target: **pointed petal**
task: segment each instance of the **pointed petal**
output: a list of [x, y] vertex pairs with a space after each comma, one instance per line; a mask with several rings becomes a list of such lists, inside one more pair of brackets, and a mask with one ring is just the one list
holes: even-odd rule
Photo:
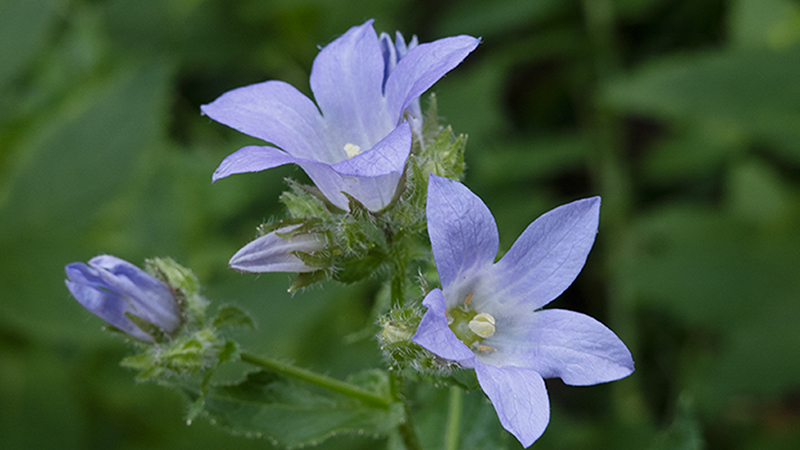
[[402, 173], [412, 145], [412, 135], [409, 123], [403, 123], [396, 128], [369, 150], [332, 166], [334, 170], [344, 176], [374, 177], [391, 173]]
[[460, 283], [467, 279], [470, 273], [491, 266], [497, 254], [499, 240], [495, 221], [485, 204], [473, 193], [461, 183], [431, 174], [429, 180], [426, 212], [428, 223], [428, 229], [436, 265], [443, 289], [447, 290], [452, 283]]
[[424, 315], [412, 340], [433, 353], [442, 358], [455, 361], [465, 361], [470, 366], [469, 361], [474, 359], [474, 354], [464, 343], [459, 340], [448, 326], [446, 314], [446, 307], [444, 295], [440, 289], [434, 289], [428, 293], [422, 304], [429, 309]]
[[421, 95], [448, 72], [454, 68], [472, 51], [477, 47], [480, 40], [469, 36], [458, 36], [442, 39], [429, 43], [419, 45], [408, 51], [399, 61], [386, 82], [386, 106], [392, 120], [399, 120], [403, 112], [413, 100]]
[[408, 124], [401, 124], [371, 149], [352, 158], [332, 166], [306, 161], [297, 161], [327, 198], [338, 207], [345, 210], [349, 210], [349, 200], [341, 192], [345, 192], [360, 202], [371, 211], [380, 211], [391, 202], [397, 190], [411, 146], [412, 135]]
[[95, 270], [82, 263], [71, 263], [65, 269], [68, 278], [65, 283], [73, 297], [85, 308], [94, 315], [117, 328], [138, 339], [150, 342], [155, 341], [152, 337], [140, 329], [123, 314], [126, 312], [135, 313], [125, 298], [114, 292], [108, 290], [98, 278]]
[[220, 179], [235, 174], [260, 171], [290, 163], [295, 163], [297, 159], [282, 151], [276, 148], [267, 146], [246, 146], [226, 157], [215, 171], [212, 177], [212, 183]]
[[541, 216], [528, 226], [511, 248], [493, 268], [497, 290], [496, 298], [510, 306], [517, 302], [523, 302], [531, 310], [540, 308], [559, 296], [574, 280], [584, 265], [597, 233], [600, 203], [600, 197], [594, 197], [573, 202], [554, 209]]
[[483, 390], [492, 402], [502, 426], [514, 435], [524, 447], [528, 447], [541, 436], [549, 422], [549, 402], [545, 385], [543, 379], [536, 371], [512, 366], [498, 367], [476, 362], [475, 368], [478, 380]]
[[229, 261], [229, 266], [236, 271], [249, 273], [284, 272], [293, 272], [300, 273], [313, 271], [317, 269], [308, 266], [298, 257], [291, 253], [297, 251], [309, 253], [321, 250], [325, 247], [325, 240], [318, 234], [302, 234], [288, 238], [280, 237], [278, 233], [289, 233], [301, 225], [282, 228], [255, 239], [237, 251]]
[[268, 81], [232, 90], [224, 94], [211, 103], [201, 107], [202, 112], [214, 120], [244, 133], [267, 141], [284, 150], [292, 156], [332, 163], [339, 157], [338, 148], [328, 148], [325, 143], [324, 132], [325, 126], [321, 115], [312, 101], [289, 84], [279, 81]]
[[536, 312], [529, 316], [529, 320], [520, 320], [514, 323], [508, 323], [501, 329], [498, 320], [498, 332], [492, 339], [490, 345], [498, 350], [493, 355], [502, 355], [492, 360], [491, 358], [483, 361], [488, 363], [507, 364], [534, 369], [546, 378], [559, 377], [568, 385], [589, 385], [611, 381], [626, 377], [634, 371], [634, 364], [630, 353], [624, 343], [609, 329], [601, 323], [586, 315], [572, 311], [557, 309], [549, 309]]
[[156, 325], [171, 333], [177, 328], [181, 320], [179, 308], [173, 294], [168, 285], [152, 276], [138, 267], [126, 261], [111, 255], [101, 255], [91, 259], [88, 263], [91, 267], [95, 268], [98, 279], [109, 289], [116, 292], [125, 298], [132, 308], [132, 313], [152, 324]]
[[340, 37], [322, 49], [314, 61], [310, 77], [310, 85], [325, 120], [329, 125], [329, 130], [337, 135], [331, 136], [336, 148], [342, 148], [346, 144], [355, 144], [363, 149], [369, 148], [395, 126], [387, 115], [382, 90], [385, 64], [377, 35], [372, 26], [373, 21], [369, 20], [360, 26], [353, 27]]

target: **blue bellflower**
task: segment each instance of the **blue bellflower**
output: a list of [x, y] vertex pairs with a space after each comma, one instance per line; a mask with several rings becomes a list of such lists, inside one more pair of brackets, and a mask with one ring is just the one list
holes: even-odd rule
[[549, 422], [549, 403], [543, 378], [559, 377], [569, 385], [589, 385], [620, 379], [632, 373], [634, 366], [631, 354], [621, 340], [609, 329], [591, 317], [567, 310], [541, 308], [559, 296], [573, 281], [582, 268], [594, 241], [598, 225], [600, 198], [596, 197], [577, 201], [557, 208], [541, 216], [530, 225], [502, 258], [495, 263], [499, 242], [495, 221], [485, 204], [462, 183], [430, 175], [427, 208], [428, 231], [442, 288], [430, 291], [422, 303], [428, 308], [412, 340], [440, 357], [475, 370], [480, 386], [492, 402], [502, 425], [527, 447], [540, 437]]
[[101, 255], [91, 259], [88, 264], [78, 262], [67, 265], [65, 269], [67, 277], [66, 284], [70, 292], [79, 303], [93, 314], [133, 337], [145, 341], [154, 342], [154, 338], [127, 317], [126, 313], [137, 317], [159, 328], [168, 334], [174, 333], [182, 321], [180, 308], [169, 286], [131, 263], [110, 255]]
[[[439, 79], [456, 66], [478, 45], [479, 40], [469, 36], [450, 37], [424, 44], [406, 46], [401, 37], [393, 46], [388, 38], [379, 39], [370, 20], [361, 25], [354, 27], [322, 49], [314, 61], [310, 77], [310, 86], [317, 104], [289, 84], [279, 81], [268, 81], [232, 90], [202, 108], [203, 113], [221, 123], [268, 142], [275, 146], [247, 146], [228, 156], [214, 172], [213, 181], [238, 173], [259, 171], [290, 163], [299, 164], [329, 201], [343, 210], [349, 210], [349, 200], [343, 193], [347, 193], [373, 212], [386, 207], [395, 195], [412, 143], [411, 125], [404, 120], [404, 112]], [[420, 111], [412, 112], [418, 119]]]

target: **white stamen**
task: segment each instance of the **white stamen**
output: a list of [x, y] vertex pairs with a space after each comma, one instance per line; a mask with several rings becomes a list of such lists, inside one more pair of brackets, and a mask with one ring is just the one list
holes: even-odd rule
[[361, 153], [361, 150], [359, 146], [351, 143], [348, 143], [344, 145], [344, 150], [348, 156], [348, 158], [351, 158]]
[[471, 331], [482, 338], [487, 338], [492, 336], [496, 333], [495, 321], [494, 317], [487, 313], [479, 313], [469, 322], [468, 326]]

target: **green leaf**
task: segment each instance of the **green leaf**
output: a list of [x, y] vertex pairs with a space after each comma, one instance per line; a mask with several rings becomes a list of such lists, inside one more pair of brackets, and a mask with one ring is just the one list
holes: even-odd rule
[[0, 2], [0, 67], [0, 89], [26, 69], [45, 45], [50, 33], [56, 24], [56, 20], [63, 3], [61, 0], [13, 0]]
[[789, 156], [800, 162], [800, 148], [796, 144], [800, 134], [800, 87], [797, 82], [797, 75], [800, 71], [800, 45], [781, 51], [759, 49], [699, 54], [689, 57], [663, 59], [640, 69], [627, 78], [616, 80], [605, 88], [604, 99], [613, 106], [637, 114], [651, 115], [671, 119], [679, 123], [696, 123], [702, 126], [713, 125], [715, 132], [726, 129], [730, 139], [755, 136], [768, 138], [782, 145]]
[[679, 399], [674, 420], [667, 430], [658, 436], [649, 450], [701, 450], [705, 448], [701, 426], [694, 413], [692, 401], [688, 394], [683, 394]]
[[213, 326], [216, 328], [227, 327], [235, 327], [246, 326], [255, 329], [255, 325], [252, 319], [245, 311], [234, 305], [227, 305], [220, 308], [213, 322]]
[[[735, 0], [733, 4], [729, 22], [731, 40], [737, 46], [743, 48], [779, 48], [788, 46], [800, 39], [800, 32], [797, 28], [797, 21], [800, 17], [800, 7], [795, 3], [789, 0]], [[793, 32], [786, 28], [794, 28]]]
[[[333, 436], [344, 434], [384, 435], [404, 418], [401, 404], [393, 404], [387, 409], [371, 407], [359, 401], [334, 393], [314, 391], [277, 374], [260, 371], [248, 375], [244, 382], [232, 385], [211, 387], [205, 397], [205, 409], [209, 418], [233, 433], [261, 437], [290, 448], [317, 444]], [[363, 383], [373, 383], [373, 390], [386, 390], [385, 380], [381, 380], [373, 373], [357, 376]], [[183, 391], [195, 402], [199, 395], [198, 391], [184, 386]]]

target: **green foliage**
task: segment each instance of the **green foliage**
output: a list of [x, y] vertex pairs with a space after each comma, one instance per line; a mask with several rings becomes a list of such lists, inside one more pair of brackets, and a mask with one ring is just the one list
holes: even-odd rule
[[[233, 385], [212, 386], [204, 396], [205, 411], [209, 419], [237, 434], [264, 438], [282, 446], [293, 448], [317, 444], [331, 437], [342, 434], [354, 434], [378, 437], [384, 435], [403, 419], [402, 407], [396, 403], [386, 409], [367, 406], [362, 402], [339, 395], [314, 391], [277, 374], [260, 371], [249, 374], [244, 382]], [[388, 382], [386, 376], [377, 371], [354, 376], [351, 380], [377, 393], [388, 393]], [[186, 387], [184, 391], [193, 401], [200, 393]]]

